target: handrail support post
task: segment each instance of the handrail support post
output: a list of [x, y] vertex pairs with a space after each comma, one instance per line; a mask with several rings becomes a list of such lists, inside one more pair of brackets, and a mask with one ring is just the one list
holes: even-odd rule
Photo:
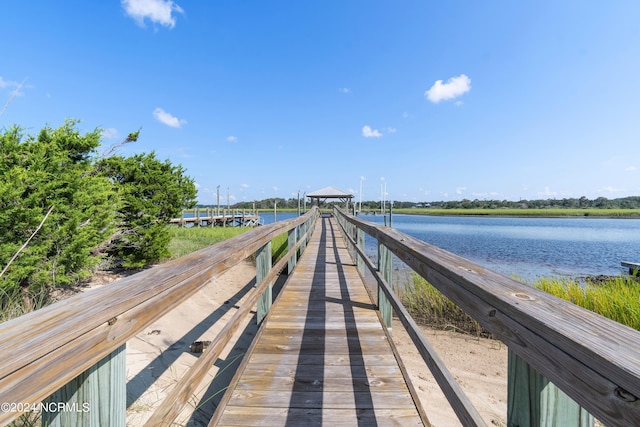
[[[288, 231], [288, 251], [292, 250], [296, 245], [298, 238], [298, 227], [294, 227], [294, 228]], [[291, 274], [296, 265], [297, 261], [297, 253], [294, 253], [292, 257], [288, 261], [288, 274]]]
[[42, 426], [57, 427], [104, 426], [125, 427], [126, 420], [126, 344], [124, 344], [51, 395], [43, 402], [42, 421]]
[[[392, 286], [392, 253], [384, 244], [380, 243], [378, 245], [378, 270], [383, 278], [390, 287]], [[392, 307], [385, 293], [378, 286], [378, 307], [385, 324], [389, 328], [391, 328], [392, 316]]]
[[[256, 251], [256, 286], [258, 286], [267, 275], [271, 269], [272, 265], [271, 242], [270, 240], [269, 242]], [[272, 296], [272, 283], [269, 284], [258, 301], [257, 306], [257, 322], [259, 325], [267, 314], [272, 304], [273, 299]]]
[[508, 394], [507, 425], [512, 426], [522, 426], [526, 425], [534, 427], [550, 426], [585, 427], [594, 427], [594, 417], [551, 382], [509, 349], [508, 356]]

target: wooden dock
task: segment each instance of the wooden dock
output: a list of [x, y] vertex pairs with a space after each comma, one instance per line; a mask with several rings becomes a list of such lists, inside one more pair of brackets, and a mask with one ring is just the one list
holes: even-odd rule
[[[459, 306], [508, 347], [510, 362], [508, 386], [507, 424], [514, 425], [583, 427], [592, 424], [594, 416], [606, 426], [640, 425], [640, 332], [492, 271], [391, 228], [358, 219], [336, 208], [331, 216], [321, 215], [315, 206], [306, 215], [260, 227], [178, 259], [172, 260], [0, 324], [0, 384], [0, 402], [15, 402], [0, 412], [0, 425], [6, 425], [20, 416], [21, 403], [54, 405], [56, 410], [42, 409], [43, 425], [126, 426], [127, 398], [125, 345], [179, 304], [193, 297], [213, 280], [250, 256], [256, 260], [255, 284], [207, 348], [172, 387], [145, 425], [152, 426], [186, 425], [182, 416], [191, 409], [211, 367], [222, 355], [256, 306], [262, 325], [218, 406], [209, 425], [339, 426], [428, 425], [428, 417], [414, 397], [415, 393], [386, 329], [393, 311], [395, 328], [404, 328], [460, 421], [464, 426], [487, 426], [389, 284], [392, 254]], [[285, 267], [289, 272], [288, 280], [272, 307], [270, 285]], [[272, 266], [272, 240], [287, 233], [287, 253]], [[364, 251], [366, 237], [377, 241], [380, 254], [375, 264]], [[372, 303], [360, 278], [365, 275], [377, 284], [377, 304]], [[60, 411], [60, 404], [70, 409], [90, 406], [91, 412]]]
[[250, 350], [209, 425], [233, 426], [323, 426], [348, 425], [385, 426], [423, 426], [420, 408], [416, 406], [400, 364], [396, 359], [395, 352], [354, 264], [338, 231], [335, 219], [326, 217], [317, 221], [312, 239], [266, 319]]
[[211, 213], [201, 216], [198, 214], [192, 217], [188, 217], [184, 216], [180, 218], [174, 218], [169, 221], [170, 224], [175, 224], [181, 226], [185, 226], [189, 225], [196, 226], [233, 227], [239, 226], [252, 227], [262, 225], [261, 218], [256, 213], [227, 213], [220, 215], [215, 215]]
[[621, 266], [627, 268], [628, 268], [630, 276], [631, 275], [639, 275], [640, 267], [640, 263], [632, 262], [621, 262]]

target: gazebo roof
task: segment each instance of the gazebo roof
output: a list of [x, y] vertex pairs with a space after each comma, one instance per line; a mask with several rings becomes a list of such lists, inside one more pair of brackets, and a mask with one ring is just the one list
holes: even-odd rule
[[345, 199], [349, 199], [354, 197], [353, 195], [343, 191], [331, 186], [329, 186], [306, 194], [307, 197], [311, 198], [326, 199], [330, 198]]

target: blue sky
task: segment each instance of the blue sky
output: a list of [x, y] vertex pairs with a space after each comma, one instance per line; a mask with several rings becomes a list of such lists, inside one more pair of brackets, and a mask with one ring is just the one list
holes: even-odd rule
[[426, 201], [472, 199], [525, 199], [640, 195], [640, 1], [544, 1], [232, 1], [156, 0], [48, 1], [2, 2], [3, 23], [0, 27], [0, 128], [17, 124], [34, 134], [46, 124], [57, 127], [67, 118], [80, 118], [83, 131], [103, 127], [105, 149], [141, 127], [140, 141], [119, 150], [120, 154], [155, 151], [159, 157], [182, 165], [198, 185], [200, 203], [214, 203], [218, 184], [225, 200], [228, 189], [232, 202], [278, 197], [290, 198], [331, 185], [350, 192], [367, 200], [380, 200], [382, 184], [386, 185], [387, 200]]

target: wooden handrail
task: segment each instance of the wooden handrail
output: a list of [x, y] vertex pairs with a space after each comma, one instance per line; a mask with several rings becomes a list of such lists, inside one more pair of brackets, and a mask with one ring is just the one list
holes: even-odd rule
[[505, 344], [516, 354], [606, 425], [640, 425], [640, 332], [502, 275], [403, 233], [355, 218], [337, 209], [337, 214], [383, 244], [402, 261], [444, 294]]
[[384, 279], [377, 268], [364, 252], [363, 248], [360, 248], [355, 240], [343, 226], [343, 221], [338, 221], [344, 236], [351, 244], [375, 279], [379, 287], [387, 297], [398, 318], [403, 325], [414, 344], [432, 373], [457, 416], [464, 426], [486, 426], [485, 422], [466, 395], [446, 366], [420, 331], [416, 323], [402, 304], [399, 298]]
[[[313, 209], [301, 217], [260, 227], [223, 242], [119, 280], [109, 285], [72, 297], [23, 316], [0, 324], [0, 402], [21, 402], [38, 403], [112, 352], [176, 306], [194, 294], [212, 280], [254, 253], [267, 242], [317, 216], [317, 209]], [[0, 411], [0, 425], [8, 422], [20, 414]]]

